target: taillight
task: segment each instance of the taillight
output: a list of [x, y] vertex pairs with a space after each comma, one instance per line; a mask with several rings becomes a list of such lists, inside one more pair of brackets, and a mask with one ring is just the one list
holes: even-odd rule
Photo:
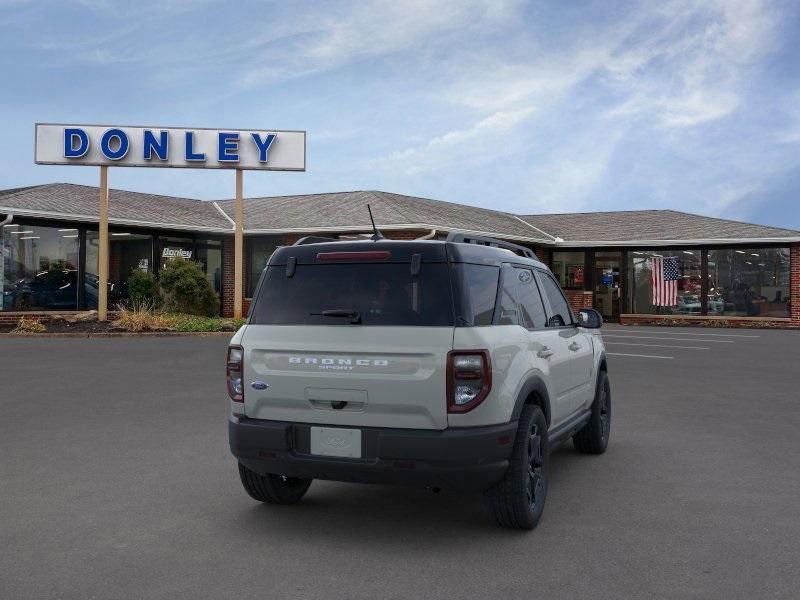
[[491, 389], [491, 365], [489, 352], [485, 350], [456, 350], [448, 353], [447, 376], [447, 391], [448, 413], [464, 413], [473, 409], [487, 397]]
[[244, 351], [241, 346], [232, 345], [228, 347], [226, 372], [227, 376], [227, 388], [230, 399], [236, 402], [243, 402], [243, 355]]

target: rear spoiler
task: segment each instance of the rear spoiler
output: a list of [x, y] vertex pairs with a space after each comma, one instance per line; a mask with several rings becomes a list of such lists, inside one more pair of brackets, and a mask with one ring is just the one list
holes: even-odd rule
[[523, 246], [494, 238], [480, 236], [456, 232], [452, 232], [447, 235], [446, 241], [453, 243], [462, 243], [487, 246], [505, 249], [509, 250], [517, 254], [530, 259], [538, 260], [536, 256], [532, 250]]
[[293, 245], [296, 246], [312, 244], [321, 243], [338, 242], [343, 240], [328, 237], [316, 236], [306, 236], [297, 240]]

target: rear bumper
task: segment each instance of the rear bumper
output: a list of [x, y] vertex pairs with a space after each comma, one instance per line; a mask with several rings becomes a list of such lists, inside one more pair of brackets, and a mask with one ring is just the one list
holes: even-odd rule
[[506, 471], [518, 422], [484, 427], [446, 429], [442, 431], [372, 428], [362, 428], [362, 459], [321, 457], [310, 454], [310, 424], [303, 424], [253, 419], [231, 416], [229, 420], [229, 438], [231, 451], [243, 465], [260, 474], [273, 473], [303, 478], [370, 483], [388, 483], [466, 491], [481, 491], [499, 481]]

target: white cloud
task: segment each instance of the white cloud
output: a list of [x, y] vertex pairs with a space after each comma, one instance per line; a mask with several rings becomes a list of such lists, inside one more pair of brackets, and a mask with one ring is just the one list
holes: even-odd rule
[[[393, 153], [377, 161], [385, 170], [408, 174], [468, 166], [498, 167], [514, 151], [531, 162], [526, 168], [523, 158], [515, 186], [529, 196], [509, 204], [541, 210], [577, 210], [598, 198], [598, 192], [609, 185], [608, 172], [614, 156], [630, 132], [652, 131], [661, 150], [689, 157], [698, 155], [690, 147], [699, 141], [692, 132], [738, 113], [748, 101], [753, 73], [776, 45], [777, 8], [759, 0], [745, 0], [738, 2], [671, 2], [656, 9], [646, 4], [617, 21], [583, 25], [574, 38], [547, 45], [535, 37], [538, 32], [509, 32], [506, 46], [455, 51], [448, 61], [443, 98], [463, 115], [463, 125], [445, 133], [438, 132], [409, 150]], [[727, 173], [724, 164], [712, 171], [729, 179], [725, 187], [708, 187], [717, 200], [705, 204], [707, 210], [719, 214], [758, 189], [750, 170], [764, 163], [755, 156], [749, 169], [746, 163]], [[705, 160], [721, 160], [731, 165], [736, 159], [704, 146]], [[494, 144], [480, 152], [472, 141], [491, 131]], [[509, 61], [508, 55], [525, 56]]]
[[512, 111], [499, 111], [481, 120], [468, 128], [453, 130], [430, 139], [422, 145], [394, 153], [386, 158], [371, 162], [375, 166], [387, 167], [393, 170], [400, 170], [408, 175], [441, 169], [457, 161], [461, 167], [496, 159], [503, 154], [502, 148], [504, 141], [503, 135], [529, 118], [534, 112], [534, 108], [524, 108]]
[[350, 3], [334, 5], [331, 10], [319, 9], [295, 20], [294, 36], [302, 36], [302, 43], [288, 44], [285, 50], [271, 46], [263, 59], [269, 66], [255, 65], [243, 72], [240, 82], [247, 87], [329, 70], [362, 58], [409, 52], [416, 55], [421, 48], [428, 47], [438, 38], [463, 40], [464, 34], [475, 29], [493, 27], [509, 22], [518, 3], [516, 0], [406, 0], [402, 2], [362, 1], [356, 6]]

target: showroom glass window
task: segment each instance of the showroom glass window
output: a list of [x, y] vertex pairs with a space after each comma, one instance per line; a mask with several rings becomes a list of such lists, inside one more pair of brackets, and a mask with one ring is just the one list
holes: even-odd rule
[[277, 247], [285, 244], [285, 239], [281, 236], [266, 236], [268, 237], [247, 238], [248, 273], [246, 295], [248, 297], [252, 297], [261, 274], [267, 264], [269, 258]]
[[0, 292], [2, 296], [2, 309], [10, 311], [21, 310], [77, 310], [78, 294], [79, 234], [77, 229], [13, 224], [2, 227], [2, 260], [0, 264]]
[[708, 314], [729, 316], [790, 318], [789, 300], [790, 294], [790, 248], [715, 248], [708, 251]]
[[[637, 250], [630, 252], [630, 280], [631, 312], [635, 314], [673, 314], [696, 315], [702, 314], [702, 270], [701, 249], [673, 250], [653, 249], [655, 250]], [[654, 276], [659, 269], [668, 274], [666, 279], [672, 277], [671, 273], [675, 273], [676, 279], [670, 279], [669, 285], [674, 287], [674, 293], [659, 293], [659, 278]]]
[[222, 290], [222, 242], [219, 240], [197, 240], [197, 260], [218, 297], [221, 298]]
[[169, 260], [176, 259], [196, 261], [195, 244], [194, 238], [185, 237], [160, 237], [160, 269], [164, 268]]
[[583, 290], [585, 285], [585, 252], [581, 251], [574, 251], [570, 252], [552, 252], [552, 271], [562, 289], [571, 290]]
[[[129, 298], [128, 280], [132, 272], [138, 270], [153, 273], [153, 239], [151, 235], [127, 231], [110, 231], [109, 236], [108, 306], [114, 308]], [[84, 270], [84, 295], [86, 307], [93, 309], [97, 307], [98, 287], [99, 233], [94, 230], [88, 230], [85, 235], [86, 243]]]

